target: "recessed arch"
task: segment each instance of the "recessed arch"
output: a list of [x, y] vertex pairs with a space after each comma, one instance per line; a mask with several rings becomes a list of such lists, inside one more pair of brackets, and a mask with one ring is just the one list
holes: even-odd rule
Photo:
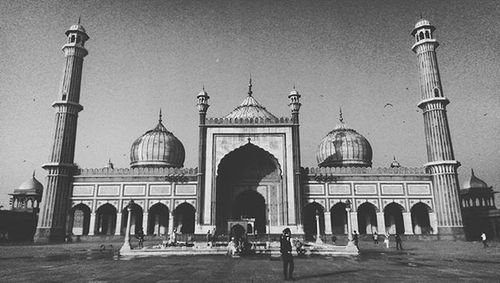
[[395, 202], [393, 202], [386, 205], [384, 209], [384, 216], [386, 232], [390, 234], [404, 234], [404, 222], [402, 213], [404, 212], [404, 207], [399, 204]]
[[335, 234], [347, 234], [347, 217], [346, 204], [342, 202], [339, 202], [334, 205], [330, 208], [332, 233]]
[[[134, 235], [137, 233], [141, 230], [143, 230], [143, 210], [142, 206], [138, 205], [137, 203], [133, 203], [131, 207], [130, 235]], [[121, 234], [124, 235], [127, 226], [128, 216], [128, 207], [125, 207], [122, 211], [122, 213]]]
[[374, 232], [378, 232], [377, 218], [376, 215], [377, 209], [375, 205], [369, 202], [363, 202], [357, 209], [358, 224], [359, 234], [373, 234]]
[[430, 223], [429, 213], [431, 212], [431, 208], [426, 204], [422, 202], [418, 202], [410, 208], [412, 221], [413, 233], [418, 235], [421, 234], [433, 234], [433, 229]]
[[168, 208], [164, 203], [158, 202], [150, 207], [148, 213], [148, 226], [147, 224], [148, 230], [145, 232], [149, 235], [155, 235], [159, 236], [164, 235], [168, 232], [169, 222], [169, 215], [170, 213]]
[[90, 217], [91, 211], [90, 207], [83, 203], [78, 204], [73, 206], [71, 210], [71, 220], [72, 224], [71, 225], [72, 229], [71, 230], [72, 234], [77, 236], [82, 235], [88, 235], [90, 226]]
[[256, 191], [252, 190], [248, 190], [239, 194], [236, 198], [233, 204], [233, 211], [232, 215], [234, 220], [255, 219], [254, 228], [256, 234], [266, 234], [266, 211], [265, 198], [261, 194]]
[[316, 202], [311, 202], [304, 207], [303, 212], [303, 224], [306, 240], [314, 240], [317, 233], [317, 222], [316, 215], [319, 219], [319, 225], [320, 235], [324, 234], [325, 229], [324, 214], [324, 207], [320, 204]]
[[105, 203], [100, 206], [99, 207], [96, 212], [95, 230], [95, 234], [100, 235], [114, 235], [116, 226], [116, 219], [117, 211], [115, 206], [109, 203]]
[[179, 233], [186, 234], [190, 234], [194, 233], [195, 229], [195, 208], [191, 204], [187, 202], [183, 202], [176, 207], [174, 211], [174, 226], [178, 234]]

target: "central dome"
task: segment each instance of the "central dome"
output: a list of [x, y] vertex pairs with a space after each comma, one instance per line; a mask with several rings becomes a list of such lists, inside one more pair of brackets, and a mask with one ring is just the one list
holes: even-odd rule
[[250, 118], [254, 119], [258, 118], [263, 119], [276, 119], [278, 118], [271, 113], [264, 107], [258, 103], [256, 99], [252, 96], [253, 92], [252, 91], [252, 82], [250, 78], [248, 95], [240, 105], [234, 109], [231, 113], [227, 114], [224, 118], [238, 118], [247, 119], [245, 118], [251, 119]]
[[345, 125], [341, 113], [340, 120], [340, 124], [333, 130], [326, 135], [321, 142], [318, 148], [317, 156], [318, 167], [371, 167], [372, 163], [372, 150], [371, 146], [365, 137]]
[[144, 167], [182, 167], [185, 159], [185, 151], [182, 143], [170, 132], [166, 129], [162, 123], [161, 116], [161, 111], [158, 125], [153, 129], [148, 131], [143, 135], [134, 141], [130, 150], [131, 168]]

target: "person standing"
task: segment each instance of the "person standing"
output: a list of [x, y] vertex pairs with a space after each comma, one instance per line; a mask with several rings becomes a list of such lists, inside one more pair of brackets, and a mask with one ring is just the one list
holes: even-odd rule
[[378, 235], [376, 231], [373, 233], [373, 238], [374, 244], [378, 244], [379, 243], [378, 239]]
[[142, 227], [135, 236], [138, 240], [138, 248], [142, 248], [141, 249], [143, 248], [144, 237], [145, 237]]
[[391, 236], [387, 233], [386, 232], [384, 242], [386, 246], [387, 250], [389, 247], [389, 236]]
[[353, 240], [356, 247], [359, 249], [359, 245], [358, 247], [359, 241], [359, 236], [356, 230], [354, 230], [353, 236]]
[[283, 264], [283, 268], [284, 276], [285, 280], [293, 280], [294, 263], [293, 258], [292, 251], [291, 236], [291, 232], [289, 228], [285, 228], [282, 233], [281, 237], [280, 238], [280, 251], [282, 256]]
[[488, 247], [486, 234], [483, 232], [481, 235], [481, 240], [483, 244], [483, 248], [487, 248]]
[[403, 250], [402, 244], [402, 240], [399, 234], [397, 232], [395, 237], [396, 245], [396, 249], [399, 250]]
[[207, 246], [210, 247], [212, 247], [212, 237], [211, 230], [208, 230], [207, 233], [206, 238], [207, 242]]

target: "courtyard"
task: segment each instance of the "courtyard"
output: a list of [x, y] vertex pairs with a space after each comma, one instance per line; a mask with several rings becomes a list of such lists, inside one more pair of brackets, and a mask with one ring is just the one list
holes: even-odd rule
[[[134, 258], [124, 258], [117, 255], [121, 243], [75, 243], [52, 245], [0, 245], [0, 282], [267, 282], [282, 281], [282, 264], [279, 257], [257, 256], [234, 258], [226, 256], [181, 256]], [[309, 257], [295, 257], [295, 281], [302, 282], [426, 282], [450, 282], [454, 281], [481, 282], [498, 282], [500, 275], [500, 243], [492, 242], [485, 250], [479, 242], [446, 241], [414, 241], [403, 242], [405, 250], [397, 251], [393, 246], [386, 250], [382, 243], [377, 245], [367, 241], [360, 241], [360, 256], [330, 257], [317, 256]]]

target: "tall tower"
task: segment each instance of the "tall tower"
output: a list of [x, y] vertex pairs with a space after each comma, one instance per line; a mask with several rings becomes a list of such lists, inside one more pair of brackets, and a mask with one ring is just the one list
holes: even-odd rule
[[196, 213], [196, 227], [202, 224], [203, 219], [201, 214], [203, 210], [201, 207], [203, 204], [204, 195], [205, 175], [206, 167], [205, 169], [206, 155], [206, 138], [207, 129], [205, 125], [207, 111], [209, 107], [209, 98], [208, 94], [203, 86], [203, 90], [197, 96], [198, 101], [197, 106], [199, 113], [199, 150], [198, 148], [199, 155], [198, 166], [197, 189], [197, 202], [200, 207]]
[[291, 112], [292, 124], [293, 122], [292, 131], [293, 159], [294, 180], [293, 182], [294, 186], [296, 209], [296, 218], [298, 223], [300, 227], [303, 227], [301, 223], [302, 215], [301, 209], [303, 204], [302, 205], [301, 188], [301, 165], [300, 146], [299, 123], [299, 111], [301, 106], [300, 99], [301, 96], [294, 86], [293, 89], [288, 96], [289, 100], [289, 105]]
[[62, 49], [66, 60], [59, 100], [55, 101], [52, 105], [56, 110], [54, 139], [50, 161], [42, 166], [48, 171], [46, 188], [43, 193], [42, 204], [35, 236], [35, 242], [55, 242], [64, 240], [66, 233], [65, 229], [67, 216], [70, 208], [71, 180], [75, 169], [74, 156], [78, 114], [83, 108], [79, 103], [82, 70], [84, 57], [89, 53], [84, 46], [89, 38], [79, 20], [77, 25], [72, 25], [66, 32], [67, 42]]
[[449, 127], [446, 112], [446, 105], [450, 102], [443, 94], [436, 54], [436, 49], [439, 45], [433, 35], [435, 28], [427, 20], [421, 19], [416, 24], [411, 34], [416, 41], [411, 50], [417, 54], [420, 77], [420, 90], [422, 99], [417, 106], [422, 109], [423, 113], [426, 142], [428, 161], [425, 165], [427, 169], [433, 176], [433, 185], [435, 200], [435, 210], [437, 214], [438, 226], [438, 233], [444, 235], [464, 235], [461, 212], [459, 202], [459, 190], [457, 170], [460, 164], [454, 157]]

